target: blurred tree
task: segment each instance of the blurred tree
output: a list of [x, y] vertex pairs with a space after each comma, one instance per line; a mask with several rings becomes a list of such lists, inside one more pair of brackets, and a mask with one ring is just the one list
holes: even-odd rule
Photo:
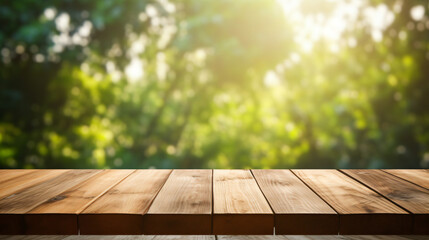
[[320, 1], [316, 4], [310, 0], [292, 1], [257, 0], [217, 1], [185, 0], [173, 2], [167, 0], [145, 1], [130, 0], [118, 1], [105, 0], [79, 1], [60, 0], [38, 1], [0, 1], [0, 45], [1, 51], [0, 74], [0, 167], [5, 168], [257, 168], [286, 168], [290, 167], [313, 168], [357, 167], [362, 168], [416, 168], [429, 166], [429, 117], [426, 98], [429, 93], [428, 77], [429, 23], [426, 1]]

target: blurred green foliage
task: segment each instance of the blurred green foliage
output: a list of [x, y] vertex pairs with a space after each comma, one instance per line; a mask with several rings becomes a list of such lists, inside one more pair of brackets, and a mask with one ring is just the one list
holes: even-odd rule
[[[0, 168], [312, 168], [417, 168], [429, 166], [429, 33], [428, 1], [356, 1], [305, 0], [285, 1], [257, 0], [183, 0], [171, 2], [167, 0], [91, 0], [23, 0], [17, 1], [1, 0], [0, 5]], [[348, 21], [332, 17], [349, 11], [354, 20]], [[322, 37], [310, 37], [321, 31]]]

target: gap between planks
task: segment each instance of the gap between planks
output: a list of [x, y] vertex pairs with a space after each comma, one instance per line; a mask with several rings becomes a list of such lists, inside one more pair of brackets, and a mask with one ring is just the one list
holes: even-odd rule
[[305, 234], [338, 234], [338, 213], [295, 175], [291, 171], [282, 169], [271, 170], [252, 170], [254, 177], [272, 209], [275, 215], [275, 234], [292, 234], [296, 235]]

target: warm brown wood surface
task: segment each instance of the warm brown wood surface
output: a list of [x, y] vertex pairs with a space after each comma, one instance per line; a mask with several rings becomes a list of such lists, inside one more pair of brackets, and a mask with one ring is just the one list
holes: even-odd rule
[[380, 170], [342, 170], [343, 172], [384, 196], [403, 208], [412, 213], [414, 218], [414, 233], [423, 234], [429, 234], [429, 190], [398, 178]]
[[[67, 171], [65, 170], [39, 170], [35, 171], [28, 171], [28, 173], [23, 175], [19, 175], [13, 178], [8, 179], [0, 183], [0, 199], [2, 199], [31, 186], [41, 183], [47, 180], [57, 176]], [[5, 174], [8, 175], [10, 174]]]
[[148, 235], [150, 236], [146, 236], [148, 240], [150, 239], [151, 240], [215, 240], [215, 236], [203, 235], [162, 235], [152, 236]]
[[212, 224], [211, 220], [212, 208], [212, 170], [174, 170], [170, 175], [168, 179], [152, 204], [144, 219], [144, 234], [193, 234], [198, 235], [211, 234], [211, 228]]
[[26, 235], [4, 236], [0, 236], [0, 240], [6, 239], [11, 240], [65, 240], [96, 240], [100, 239], [107, 240], [213, 240], [217, 239], [222, 240], [427, 240], [429, 236], [425, 235], [352, 235], [275, 235], [220, 235], [216, 236], [212, 235], [148, 235], [141, 236], [129, 235], [114, 235], [92, 236], [88, 235], [72, 236], [48, 235]]
[[384, 171], [408, 181], [425, 188], [429, 190], [429, 170], [425, 169], [408, 170], [402, 169], [391, 169], [387, 170], [382, 170]]
[[74, 187], [59, 194], [38, 206], [27, 213], [25, 217], [27, 234], [78, 234], [77, 215], [79, 213], [87, 206], [112, 187], [125, 178], [135, 170], [106, 170], [79, 184]]
[[94, 175], [100, 172], [100, 170], [69, 170], [55, 177], [41, 183], [25, 189], [1, 200], [0, 201], [0, 234], [6, 234], [11, 233], [15, 234], [24, 233], [24, 214], [31, 210], [33, 208], [51, 198], [57, 195], [63, 191], [76, 185]]
[[287, 239], [290, 240], [348, 240], [348, 238], [343, 236], [337, 236], [327, 235], [329, 236], [323, 235], [296, 235], [294, 236], [287, 236]]
[[[147, 234], [143, 236], [85, 236], [95, 239], [214, 239], [214, 236], [162, 235], [169, 234], [269, 234], [264, 236], [249, 235], [233, 236], [219, 235], [218, 239], [401, 239], [411, 239], [403, 236], [354, 236], [312, 235], [317, 234], [427, 234], [429, 227], [429, 189], [425, 188], [427, 170], [150, 170], [0, 170], [0, 204], [0, 239], [4, 239], [1, 234], [78, 234]], [[52, 236], [40, 235], [33, 239], [74, 239], [80, 236]], [[427, 239], [422, 235], [413, 235], [412, 239]], [[12, 239], [26, 239], [22, 236], [13, 236]], [[281, 234], [313, 234], [308, 235], [277, 235]]]
[[402, 234], [410, 234], [412, 231], [412, 220], [411, 215], [380, 195], [337, 170], [291, 170], [340, 214], [340, 221], [339, 234], [387, 234], [391, 233]]
[[94, 202], [78, 216], [79, 220], [80, 234], [143, 234], [143, 216], [147, 211], [153, 200], [169, 176], [172, 170], [137, 170], [117, 185], [108, 191]]
[[214, 170], [213, 175], [213, 196], [214, 200], [213, 221], [213, 234], [272, 234], [274, 225], [274, 217], [269, 205], [249, 170]]
[[275, 235], [220, 235], [216, 236], [212, 235], [148, 235], [141, 236], [129, 235], [108, 235], [98, 236], [82, 235], [78, 236], [44, 235], [0, 235], [0, 240], [6, 239], [11, 240], [65, 240], [96, 240], [100, 239], [107, 240], [213, 240], [217, 239], [222, 240], [425, 240], [429, 239], [429, 235], [346, 235]]
[[310, 189], [289, 170], [252, 170], [254, 176], [272, 208], [275, 214], [275, 220], [276, 234], [334, 234], [338, 233], [338, 216], [336, 212]]
[[0, 169], [0, 183], [2, 183], [2, 182], [10, 179], [15, 178], [22, 175], [27, 174], [34, 171], [34, 170], [25, 169], [15, 170], [10, 170]]
[[69, 236], [55, 235], [0, 235], [0, 240], [6, 239], [9, 240], [61, 240], [66, 238]]
[[279, 235], [274, 236], [276, 235], [218, 235], [217, 238], [219, 240], [287, 240], [289, 239], [285, 236]]

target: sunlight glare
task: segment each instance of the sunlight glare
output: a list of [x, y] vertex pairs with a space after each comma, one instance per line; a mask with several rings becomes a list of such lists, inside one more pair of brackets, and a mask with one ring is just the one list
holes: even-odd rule
[[56, 9], [51, 7], [52, 8], [46, 8], [44, 12], [44, 17], [45, 15], [46, 19], [51, 20], [53, 20], [57, 12]]
[[128, 78], [131, 83], [135, 82], [140, 78], [142, 77], [144, 73], [143, 70], [143, 64], [141, 60], [139, 58], [135, 57], [133, 57], [129, 65], [125, 68], [125, 72]]
[[[308, 53], [312, 51], [315, 43], [321, 40], [328, 42], [330, 51], [335, 53], [339, 51], [342, 46], [347, 46], [356, 47], [356, 41], [346, 42], [342, 41], [344, 34], [355, 28], [366, 26], [372, 37], [375, 42], [380, 42], [383, 38], [383, 31], [393, 23], [395, 16], [393, 11], [388, 8], [384, 3], [374, 7], [369, 6], [368, 2], [359, 0], [343, 1], [330, 1], [334, 6], [331, 11], [327, 12], [322, 10], [319, 12], [306, 13], [303, 9], [305, 0], [295, 0], [291, 1], [283, 0], [276, 0], [282, 8], [286, 19], [292, 25], [294, 34], [294, 41], [300, 47], [302, 51]], [[424, 15], [424, 11], [421, 6], [417, 6], [411, 12], [414, 19], [421, 19]], [[359, 20], [361, 16], [363, 20]]]
[[61, 32], [68, 32], [70, 27], [70, 17], [68, 13], [62, 13], [56, 18], [55, 22], [57, 29]]
[[393, 12], [389, 10], [389, 9], [385, 4], [381, 4], [376, 7], [368, 7], [363, 11], [367, 24], [369, 25], [372, 37], [375, 42], [379, 42], [382, 40], [383, 36], [382, 32], [389, 26], [393, 23], [395, 17]]
[[418, 21], [422, 20], [425, 14], [425, 9], [422, 5], [419, 5], [412, 7], [410, 11], [411, 16], [414, 21]]
[[330, 42], [331, 49], [334, 49], [336, 53], [343, 33], [353, 24], [358, 20], [358, 9], [363, 6], [363, 1], [349, 1], [345, 2], [341, 1], [330, 1], [335, 3], [335, 8], [329, 13], [321, 11], [316, 13], [311, 14], [303, 12], [303, 4], [304, 0], [295, 0], [291, 1], [283, 0], [278, 0], [278, 2], [282, 8], [286, 19], [293, 26], [294, 36], [294, 41], [302, 48], [300, 49], [307, 53], [312, 52], [314, 44], [318, 41], [323, 40]]
[[264, 79], [264, 84], [268, 87], [274, 87], [279, 85], [280, 84], [280, 80], [276, 73], [273, 71], [268, 71], [265, 76]]

